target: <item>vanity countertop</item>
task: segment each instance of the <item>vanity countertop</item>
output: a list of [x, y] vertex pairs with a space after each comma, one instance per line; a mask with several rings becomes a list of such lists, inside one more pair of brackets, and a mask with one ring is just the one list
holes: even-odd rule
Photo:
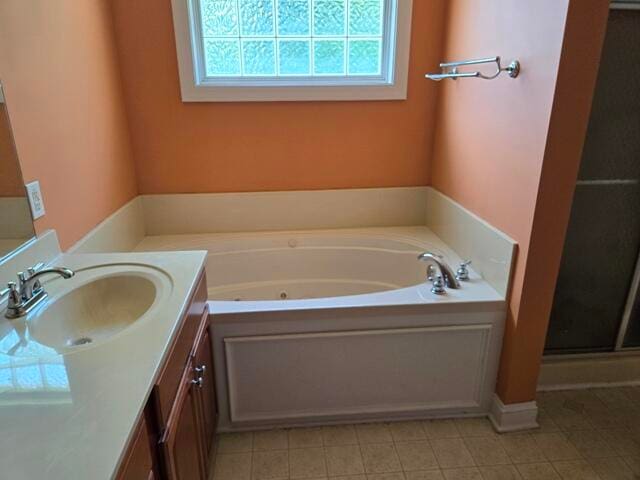
[[20, 342], [15, 325], [4, 318], [0, 319], [0, 445], [0, 477], [15, 480], [47, 479], [52, 480], [90, 479], [95, 480], [108, 479], [115, 475], [129, 438], [143, 410], [156, 376], [204, 265], [207, 252], [164, 252], [160, 253], [94, 254], [61, 255], [54, 264], [77, 270], [75, 278], [82, 278], [83, 267], [110, 264], [144, 265], [160, 272], [168, 279], [161, 303], [153, 306], [140, 320], [102, 343], [60, 353], [50, 347], [26, 344], [7, 354], [10, 346]]

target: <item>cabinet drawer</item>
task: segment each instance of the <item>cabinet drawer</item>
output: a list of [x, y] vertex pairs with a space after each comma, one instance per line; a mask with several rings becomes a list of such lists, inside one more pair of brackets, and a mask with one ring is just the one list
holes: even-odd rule
[[203, 321], [208, 321], [206, 280], [203, 273], [193, 295], [190, 300], [188, 309], [181, 323], [180, 330], [175, 339], [154, 387], [153, 394], [159, 428], [161, 432], [166, 426], [170, 412], [175, 400], [179, 385], [188, 361], [192, 355], [197, 334]]

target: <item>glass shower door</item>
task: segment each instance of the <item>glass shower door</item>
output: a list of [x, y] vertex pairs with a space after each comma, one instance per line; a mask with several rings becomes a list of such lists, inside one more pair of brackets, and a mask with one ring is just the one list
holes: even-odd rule
[[612, 351], [621, 347], [640, 346], [640, 299], [628, 300], [640, 249], [640, 48], [640, 10], [611, 10], [596, 91], [567, 233], [546, 343], [546, 354]]

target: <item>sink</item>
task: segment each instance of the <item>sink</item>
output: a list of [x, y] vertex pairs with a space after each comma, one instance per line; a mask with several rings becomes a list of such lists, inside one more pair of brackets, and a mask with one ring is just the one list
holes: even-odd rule
[[148, 312], [158, 297], [158, 288], [152, 276], [132, 272], [123, 274], [118, 273], [93, 279], [59, 295], [52, 294], [43, 307], [28, 319], [30, 337], [39, 343], [53, 348], [58, 351], [64, 351], [75, 347], [86, 346], [101, 342], [110, 338], [132, 325]]

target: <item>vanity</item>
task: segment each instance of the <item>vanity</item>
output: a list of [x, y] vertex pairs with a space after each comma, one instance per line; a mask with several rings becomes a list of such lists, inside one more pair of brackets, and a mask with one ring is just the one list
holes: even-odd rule
[[[204, 270], [206, 252], [172, 252], [168, 253], [58, 254], [47, 264], [68, 268], [74, 275], [67, 279], [54, 275], [42, 275], [42, 286], [47, 292], [47, 299], [24, 318], [0, 319], [0, 421], [3, 433], [0, 443], [0, 464], [3, 478], [92, 479], [208, 479], [217, 416], [213, 376], [213, 365]], [[47, 232], [30, 247], [38, 250], [40, 243], [55, 243], [55, 232]], [[18, 253], [2, 265], [0, 274], [22, 261]], [[0, 309], [4, 312], [6, 302], [1, 302]]]
[[209, 328], [209, 313], [206, 304], [206, 277], [201, 273], [187, 305], [186, 311], [178, 322], [176, 334], [153, 384], [152, 390], [126, 449], [116, 478], [120, 480], [153, 479], [209, 479], [211, 454], [217, 418], [213, 374], [213, 361]]

